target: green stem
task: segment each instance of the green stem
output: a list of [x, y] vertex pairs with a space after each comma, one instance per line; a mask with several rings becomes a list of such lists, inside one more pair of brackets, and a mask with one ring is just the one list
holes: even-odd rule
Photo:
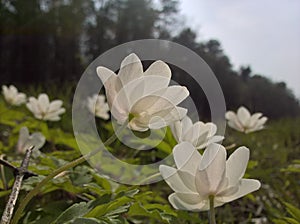
[[[5, 171], [4, 169], [4, 165], [2, 165], [0, 164], [1, 179], [2, 179], [4, 190], [7, 190], [8, 189], [8, 185], [6, 179]], [[3, 154], [1, 155], [0, 156], [0, 160], [4, 159], [5, 155]]]
[[142, 185], [149, 184], [148, 181], [150, 181], [155, 178], [159, 177], [161, 174], [160, 173], [156, 173], [146, 178], [141, 181], [140, 181], [138, 185]]
[[[101, 151], [102, 147], [101, 147], [83, 156], [82, 156], [75, 160], [70, 162], [55, 170], [39, 183], [36, 186], [36, 187], [29, 192], [22, 201], [19, 206], [12, 221], [12, 224], [17, 224], [22, 215], [23, 212], [26, 206], [34, 196], [35, 196], [39, 193], [41, 188], [49, 181], [55, 177], [55, 176], [64, 171], [74, 167], [82, 163], [94, 155]], [[125, 125], [121, 126], [105, 143], [104, 141], [104, 146], [107, 146], [114, 142], [117, 138], [117, 133], [121, 132], [127, 125], [126, 123]]]
[[211, 195], [209, 197], [209, 203], [210, 207], [209, 214], [209, 223], [212, 224], [216, 224], [215, 216], [214, 201], [214, 197], [215, 196]]

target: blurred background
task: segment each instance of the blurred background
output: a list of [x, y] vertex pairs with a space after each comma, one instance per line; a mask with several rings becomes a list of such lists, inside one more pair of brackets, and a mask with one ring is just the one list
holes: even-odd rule
[[[129, 41], [146, 38], [157, 38], [171, 40], [186, 46], [201, 56], [210, 66], [219, 80], [224, 93], [228, 109], [235, 109], [241, 105], [245, 105], [252, 111], [260, 111], [270, 118], [295, 117], [300, 114], [299, 100], [296, 96], [300, 96], [299, 81], [300, 24], [299, 20], [300, 4], [295, 1], [284, 4], [280, 1], [264, 1], [264, 5], [255, 1], [210, 1], [144, 0], [0, 0], [0, 84], [14, 84], [21, 89], [35, 88], [46, 88], [57, 94], [56, 90], [72, 93], [85, 68], [97, 57], [105, 51], [115, 46]], [[188, 86], [195, 102], [203, 119], [208, 119], [210, 113], [205, 96], [199, 89], [192, 80], [188, 79], [180, 70], [172, 66], [174, 79], [180, 83]]]

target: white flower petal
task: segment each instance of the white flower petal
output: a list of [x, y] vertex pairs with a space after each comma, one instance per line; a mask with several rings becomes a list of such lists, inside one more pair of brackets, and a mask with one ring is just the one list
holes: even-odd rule
[[214, 191], [213, 193], [210, 187], [210, 181], [207, 172], [204, 170], [197, 170], [195, 178], [195, 182], [196, 188], [198, 193], [204, 197], [208, 197], [210, 194], [215, 193]]
[[259, 189], [261, 185], [259, 181], [258, 180], [250, 179], [242, 179], [240, 182], [239, 188], [237, 192], [229, 196], [225, 197], [218, 197], [218, 201], [219, 200], [225, 203], [235, 200], [248, 194]]
[[137, 55], [133, 53], [129, 55], [122, 61], [121, 66], [119, 71], [118, 76], [122, 83], [122, 85], [125, 85], [131, 81], [133, 81], [133, 80], [141, 77], [143, 73], [143, 69], [142, 64], [140, 60], [137, 56]]
[[112, 105], [118, 93], [122, 87], [122, 85], [120, 79], [116, 76], [111, 76], [104, 84], [106, 93], [107, 101], [110, 108], [112, 108]]
[[196, 204], [203, 203], [203, 201], [209, 199], [206, 197], [202, 197], [197, 193], [189, 193], [175, 192], [175, 195], [180, 199], [186, 203], [189, 204]]
[[40, 132], [33, 133], [30, 137], [29, 132], [27, 127], [23, 127], [20, 129], [18, 142], [17, 147], [17, 152], [20, 153], [24, 154], [25, 153], [27, 149], [29, 149], [33, 146], [34, 146], [33, 150], [35, 150], [39, 149], [43, 146], [45, 142], [45, 138]]
[[239, 120], [243, 126], [247, 126], [249, 122], [251, 116], [249, 111], [244, 107], [243, 106], [239, 108], [237, 112], [237, 116]]
[[40, 110], [42, 113], [46, 113], [48, 110], [50, 104], [49, 100], [48, 95], [43, 93], [44, 94], [40, 94], [38, 98], [38, 106]]
[[231, 154], [226, 163], [226, 177], [228, 177], [230, 187], [231, 186], [233, 186], [237, 184], [240, 179], [244, 176], [247, 166], [250, 152], [249, 149], [243, 146], [241, 147], [240, 147]]
[[26, 142], [29, 137], [29, 131], [27, 127], [22, 127], [19, 132], [19, 136], [17, 146], [17, 152], [20, 153], [25, 153], [26, 148], [25, 150], [24, 146]]
[[253, 128], [259, 119], [262, 115], [262, 113], [256, 113], [252, 115], [249, 121], [249, 128]]
[[18, 91], [16, 87], [12, 85], [10, 85], [9, 88], [10, 94], [15, 97], [18, 93]]
[[[209, 207], [208, 201], [206, 200], [202, 201], [198, 203], [188, 203], [193, 196], [197, 199], [200, 199], [200, 196], [195, 195], [197, 194], [188, 195], [180, 194], [180, 198], [177, 194], [178, 193], [172, 193], [168, 198], [168, 199], [172, 206], [176, 209], [183, 210], [196, 211], [200, 211], [207, 210]], [[183, 197], [187, 195], [186, 199]], [[195, 202], [195, 199], [194, 201], [191, 202]], [[185, 199], [185, 201], [183, 200]]]
[[184, 171], [183, 171], [179, 169], [177, 172], [182, 181], [185, 185], [188, 188], [193, 192], [197, 192], [196, 186], [195, 183], [195, 176], [188, 172]]
[[132, 107], [137, 101], [143, 97], [144, 97], [144, 93], [146, 84], [144, 79], [140, 78], [138, 79], [136, 79], [128, 83], [124, 86], [122, 88], [118, 93], [115, 99], [114, 103], [118, 103], [122, 108], [126, 108], [127, 111], [130, 111]]
[[237, 118], [236, 114], [232, 111], [227, 111], [225, 115], [225, 118], [228, 120], [237, 120]]
[[49, 113], [54, 112], [58, 110], [59, 110], [63, 103], [63, 101], [59, 100], [55, 100], [51, 102], [49, 106], [49, 108], [47, 112]]
[[15, 105], [17, 105], [17, 106], [22, 104], [26, 102], [26, 95], [23, 93], [19, 93], [16, 97], [15, 101]]
[[8, 93], [8, 89], [6, 85], [2, 85], [2, 91], [4, 96], [6, 96]]
[[38, 150], [45, 144], [45, 140], [46, 140], [42, 133], [36, 132], [37, 133], [33, 133], [30, 137], [30, 141], [33, 146], [34, 146], [34, 150]]
[[223, 140], [225, 138], [222, 136], [216, 136], [218, 135], [214, 136], [208, 139], [209, 140], [201, 145], [197, 145], [197, 148], [200, 149], [206, 148], [209, 144], [213, 143], [217, 143]]
[[29, 97], [29, 101], [26, 105], [29, 110], [34, 114], [40, 114], [41, 112], [38, 106], [38, 102], [36, 98], [32, 97]]
[[217, 131], [217, 127], [214, 123], [210, 122], [206, 123], [205, 122], [202, 132], [206, 132], [207, 130], [208, 134], [208, 137], [211, 137], [215, 135]]
[[169, 109], [160, 111], [151, 115], [151, 119], [149, 121], [149, 128], [154, 129], [159, 129], [168, 126], [172, 123], [183, 118], [187, 113], [187, 109], [185, 108], [179, 107], [175, 107]]
[[[171, 103], [171, 104], [175, 106], [182, 102], [185, 99], [189, 96], [189, 92], [186, 87], [182, 86], [170, 86], [162, 93], [161, 98], [161, 99], [165, 99]], [[157, 106], [158, 105], [161, 103], [157, 102]], [[161, 93], [160, 91], [159, 93]]]
[[[201, 182], [203, 178], [206, 183], [208, 180], [208, 186], [206, 186], [206, 187], [210, 193], [212, 193], [217, 192], [219, 187], [222, 183], [224, 180], [225, 175], [226, 159], [226, 149], [221, 145], [214, 143], [213, 143], [208, 146], [203, 155], [199, 166], [199, 171], [196, 172], [196, 184], [199, 193], [203, 190], [203, 187]], [[204, 173], [206, 173], [206, 177], [205, 175]]]
[[256, 128], [257, 128], [261, 127], [265, 124], [268, 119], [267, 117], [263, 117], [261, 118], [257, 121], [255, 129]]
[[59, 114], [60, 115], [64, 113], [65, 113], [65, 108], [61, 108], [57, 110], [52, 112], [46, 113], [43, 118], [45, 120], [56, 121], [60, 120]]
[[139, 114], [146, 110], [149, 115], [151, 115], [159, 112], [163, 109], [166, 109], [173, 108], [184, 100], [189, 94], [188, 90], [184, 87], [180, 86], [172, 86], [165, 89], [160, 90], [160, 91], [148, 96], [142, 98], [138, 101], [135, 104], [131, 109], [133, 113]]
[[167, 78], [162, 76], [156, 76], [153, 75], [149, 76], [142, 76], [142, 80], [143, 79], [145, 84], [144, 86], [144, 90], [142, 95], [139, 96], [142, 97], [153, 94], [156, 92], [162, 90], [160, 89], [165, 89], [167, 88], [170, 81], [171, 80]]
[[96, 68], [96, 71], [98, 76], [101, 80], [104, 85], [106, 84], [106, 82], [110, 79], [108, 78], [115, 77], [116, 79], [116, 74], [111, 70], [105, 67], [101, 66], [100, 66]]
[[243, 132], [244, 132], [244, 129], [239, 122], [228, 121], [228, 125], [232, 128], [238, 131]]
[[171, 71], [168, 65], [164, 62], [160, 60], [158, 60], [151, 64], [148, 69], [144, 72], [144, 76], [161, 76], [166, 78], [170, 80], [171, 78]]
[[184, 192], [188, 193], [193, 191], [185, 185], [182, 180], [178, 174], [176, 169], [168, 166], [163, 165], [159, 165], [159, 170], [162, 176], [166, 182], [172, 189], [173, 191], [178, 192]]
[[186, 171], [194, 175], [196, 174], [196, 171], [200, 163], [202, 157], [200, 153], [196, 150], [192, 144], [188, 142], [182, 142], [174, 147], [173, 151], [173, 155], [177, 168], [181, 170]]
[[239, 187], [239, 185], [230, 186], [228, 185], [226, 186], [224, 186], [221, 191], [220, 190], [217, 194], [217, 197], [227, 197], [234, 194], [238, 191]]
[[207, 146], [208, 144], [208, 132], [205, 132], [203, 133], [195, 139], [193, 141], [193, 145], [198, 149], [203, 149], [202, 145], [203, 146]]
[[240, 122], [237, 116], [234, 112], [230, 111], [228, 111], [227, 113], [226, 111], [225, 117], [228, 121], [228, 125], [232, 128], [238, 131], [243, 132], [244, 130], [243, 126]]
[[189, 129], [185, 131], [184, 136], [183, 134], [182, 138], [184, 141], [188, 141], [192, 143], [194, 143], [201, 133], [201, 129], [200, 131], [202, 124], [203, 126], [203, 122], [199, 121], [194, 124]]
[[191, 118], [187, 116], [183, 118], [181, 122], [182, 122], [182, 130], [183, 128], [182, 133], [182, 135], [185, 135], [188, 130], [193, 127], [193, 123], [191, 119], [189, 119]]
[[44, 120], [55, 121], [59, 121], [60, 119], [60, 117], [58, 116], [48, 116], [47, 119]]
[[170, 126], [170, 128], [172, 132], [173, 136], [177, 142], [178, 143], [182, 142], [181, 141], [182, 129], [182, 123], [181, 121], [177, 121], [173, 123]]

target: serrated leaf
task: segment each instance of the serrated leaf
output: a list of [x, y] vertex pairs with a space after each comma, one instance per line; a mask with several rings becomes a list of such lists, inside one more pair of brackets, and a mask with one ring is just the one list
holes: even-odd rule
[[128, 215], [134, 217], [148, 217], [152, 219], [155, 219], [161, 221], [165, 223], [169, 223], [169, 221], [165, 216], [160, 214], [157, 210], [151, 210], [153, 211], [148, 210], [142, 205], [138, 202], [132, 205], [129, 210]]

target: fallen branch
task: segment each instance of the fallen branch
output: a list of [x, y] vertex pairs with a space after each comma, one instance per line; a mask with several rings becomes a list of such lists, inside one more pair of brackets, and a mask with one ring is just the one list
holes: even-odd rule
[[26, 150], [25, 156], [20, 167], [16, 168], [9, 163], [3, 160], [2, 159], [1, 164], [9, 167], [14, 169], [17, 173], [15, 179], [14, 186], [13, 184], [11, 195], [10, 193], [9, 199], [6, 205], [4, 212], [3, 212], [0, 224], [9, 224], [11, 219], [12, 218], [16, 202], [21, 188], [22, 182], [26, 174], [28, 174], [27, 167], [28, 169], [29, 162], [33, 147], [30, 147], [32, 148]]

